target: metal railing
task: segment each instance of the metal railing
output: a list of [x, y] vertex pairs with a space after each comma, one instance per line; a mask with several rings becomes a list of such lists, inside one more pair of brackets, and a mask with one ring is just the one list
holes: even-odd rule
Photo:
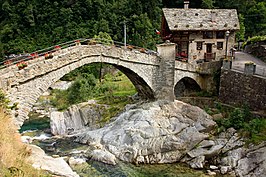
[[116, 41], [104, 39], [96, 38], [89, 38], [91, 39], [83, 38], [78, 38], [80, 39], [73, 40], [63, 43], [58, 44], [50, 47], [35, 51], [28, 54], [24, 54], [18, 55], [15, 57], [9, 58], [1, 62], [0, 63], [0, 69], [5, 68], [12, 65], [19, 64], [19, 63], [28, 61], [42, 56], [46, 56], [48, 54], [52, 54], [57, 51], [61, 49], [64, 49], [78, 44], [83, 45], [94, 45], [98, 44], [114, 46], [117, 47], [127, 50], [134, 50], [139, 51], [139, 52], [153, 55], [157, 55], [157, 52], [152, 50], [132, 45], [128, 44], [127, 43], [126, 49], [125, 49], [124, 44], [124, 43]]

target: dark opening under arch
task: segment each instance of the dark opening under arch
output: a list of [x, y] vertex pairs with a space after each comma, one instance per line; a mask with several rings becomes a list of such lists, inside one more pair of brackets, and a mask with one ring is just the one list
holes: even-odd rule
[[155, 98], [154, 92], [153, 91], [150, 87], [139, 75], [135, 73], [131, 70], [122, 66], [116, 65], [112, 65], [122, 72], [128, 77], [135, 87], [139, 95], [142, 99], [147, 99], [154, 100]]
[[197, 82], [193, 79], [188, 77], [186, 77], [182, 78], [179, 82], [178, 80], [177, 84], [175, 85], [174, 92], [176, 99], [177, 97], [188, 96], [195, 92], [201, 91], [201, 89]]

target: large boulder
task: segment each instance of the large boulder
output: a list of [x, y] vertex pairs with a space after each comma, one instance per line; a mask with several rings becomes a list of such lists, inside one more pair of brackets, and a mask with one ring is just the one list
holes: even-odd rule
[[199, 108], [179, 101], [171, 102], [158, 101], [151, 103], [147, 103], [135, 106], [128, 107], [128, 110], [123, 113], [112, 123], [100, 129], [84, 132], [76, 135], [79, 142], [87, 144], [102, 144], [106, 151], [108, 151], [123, 161], [137, 163], [170, 163], [179, 161], [185, 154], [191, 150], [202, 141], [209, 138], [209, 132], [217, 125], [206, 112]]
[[95, 129], [100, 127], [99, 123], [102, 118], [102, 113], [103, 115], [104, 110], [106, 110], [106, 106], [104, 105], [97, 104], [95, 101], [91, 100], [92, 101], [82, 103], [75, 105], [73, 105], [63, 112], [56, 111], [52, 111], [50, 114], [50, 123], [51, 131], [53, 135], [66, 135], [89, 126], [90, 129]]
[[79, 177], [79, 175], [77, 173], [73, 172], [69, 165], [66, 162], [62, 157], [56, 158], [50, 157], [52, 156], [47, 156], [43, 150], [39, 147], [34, 145], [29, 145], [30, 148], [32, 153], [29, 159], [32, 163], [35, 168], [44, 170], [49, 172], [52, 174], [67, 177]]

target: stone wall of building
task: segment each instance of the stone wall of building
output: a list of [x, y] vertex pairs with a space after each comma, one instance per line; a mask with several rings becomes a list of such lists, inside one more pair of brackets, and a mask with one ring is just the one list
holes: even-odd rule
[[[211, 44], [212, 46], [212, 52], [210, 53], [215, 53], [215, 60], [219, 60], [223, 58], [224, 58], [225, 54], [226, 46], [226, 40], [225, 38], [221, 39], [216, 39], [216, 32], [213, 33], [213, 38], [211, 39], [203, 39], [203, 35], [202, 32], [195, 32], [191, 34], [190, 33], [189, 40], [191, 41], [189, 44], [189, 62], [192, 63], [196, 63], [196, 61], [200, 59], [204, 59], [204, 54], [207, 53], [207, 45], [205, 44]], [[235, 32], [233, 31], [232, 30], [228, 39], [227, 54], [229, 56], [233, 54], [230, 54], [230, 49], [233, 48], [235, 41]], [[222, 42], [223, 44], [222, 48], [217, 48], [217, 42]], [[202, 42], [202, 48], [200, 49], [197, 48], [197, 42]]]
[[226, 70], [222, 69], [221, 73], [220, 84], [219, 99], [224, 103], [231, 104], [237, 106], [241, 106], [245, 104], [246, 104], [253, 110], [266, 110], [266, 79], [264, 78], [252, 75], [248, 75], [238, 72], [230, 70]]

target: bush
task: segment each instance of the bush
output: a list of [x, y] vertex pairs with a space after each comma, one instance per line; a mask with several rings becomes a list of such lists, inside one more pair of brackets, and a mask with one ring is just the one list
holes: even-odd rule
[[244, 42], [242, 47], [244, 48], [245, 46], [249, 44], [253, 44], [257, 42], [266, 41], [266, 35], [262, 36], [254, 36], [250, 38], [248, 38], [248, 40]]
[[108, 33], [104, 32], [99, 32], [99, 34], [94, 36], [94, 40], [106, 45], [113, 45], [114, 43], [111, 37]]
[[241, 133], [249, 138], [249, 142], [257, 143], [263, 140], [264, 142], [266, 139], [266, 119], [264, 118], [256, 118], [252, 117], [252, 115], [248, 107], [244, 107], [243, 109], [237, 108], [232, 112], [230, 113], [228, 118], [222, 119], [220, 119], [216, 121], [219, 127], [223, 129], [225, 128], [226, 129], [232, 127], [235, 129], [240, 131]]
[[7, 105], [9, 102], [9, 101], [6, 97], [2, 90], [0, 90], [0, 106], [3, 107], [7, 107]]
[[96, 81], [95, 77], [91, 74], [83, 74], [83, 76], [82, 77], [78, 77], [70, 87], [67, 91], [68, 98], [67, 98], [70, 104], [75, 104], [81, 102], [86, 101], [91, 97], [94, 95], [94, 89], [96, 85]]

